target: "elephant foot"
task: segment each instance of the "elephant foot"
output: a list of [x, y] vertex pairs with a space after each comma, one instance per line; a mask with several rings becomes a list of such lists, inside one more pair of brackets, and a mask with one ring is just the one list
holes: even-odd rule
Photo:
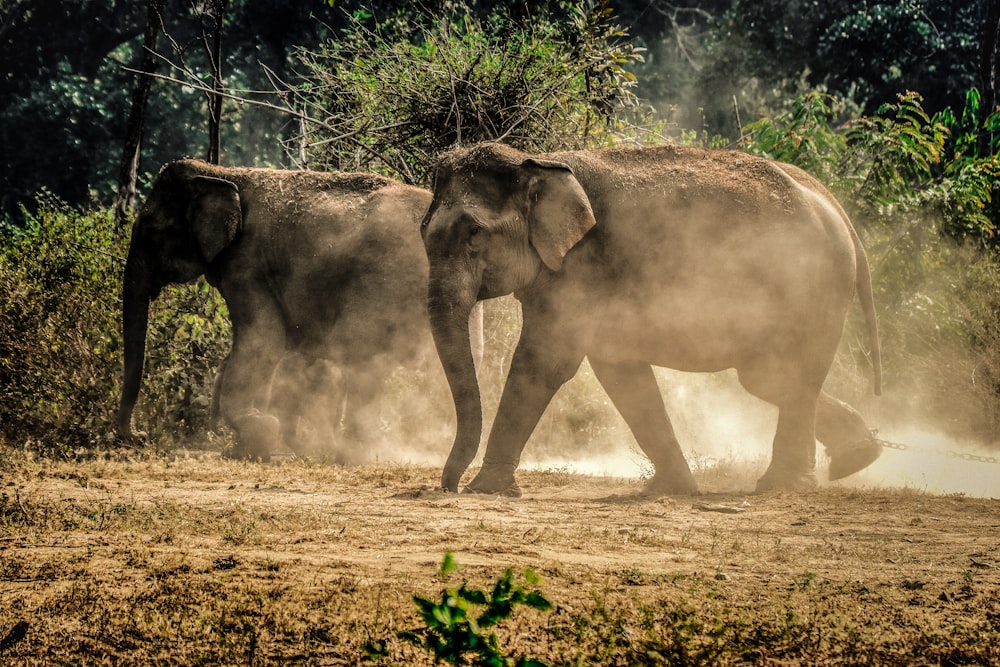
[[444, 491], [450, 493], [454, 493], [458, 492], [458, 488], [461, 477], [465, 469], [458, 470], [452, 469], [446, 466], [446, 467], [442, 475], [441, 488]]
[[872, 435], [867, 438], [847, 445], [832, 447], [828, 447], [828, 453], [830, 457], [829, 478], [832, 481], [847, 477], [869, 466], [880, 457], [883, 448], [881, 443]]
[[368, 462], [368, 458], [360, 454], [353, 448], [349, 449], [332, 449], [324, 450], [323, 458], [334, 465], [344, 467], [354, 467], [362, 465]]
[[817, 485], [815, 473], [811, 471], [794, 473], [777, 471], [770, 469], [758, 480], [755, 492], [762, 493], [776, 491], [807, 491], [815, 489]]
[[118, 429], [110, 436], [117, 444], [128, 447], [141, 447], [149, 444], [149, 437], [147, 432], [143, 431], [135, 431], [131, 427], [126, 430]]
[[510, 464], [499, 464], [485, 465], [471, 482], [464, 488], [464, 493], [471, 493], [495, 495], [510, 497], [521, 497], [522, 493], [514, 475], [516, 465]]
[[699, 495], [700, 491], [694, 478], [690, 473], [680, 479], [675, 475], [656, 472], [653, 477], [646, 482], [640, 495], [651, 497], [656, 497], [668, 495]]
[[278, 441], [280, 429], [278, 420], [272, 416], [254, 412], [237, 419], [234, 427], [237, 433], [237, 443], [230, 454], [231, 458], [269, 462], [271, 448]]

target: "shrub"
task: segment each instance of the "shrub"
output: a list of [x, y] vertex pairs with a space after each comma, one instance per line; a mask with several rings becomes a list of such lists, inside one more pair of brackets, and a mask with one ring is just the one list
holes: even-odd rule
[[543, 15], [519, 21], [497, 12], [481, 23], [461, 4], [452, 15], [427, 17], [422, 23], [399, 25], [387, 23], [369, 29], [358, 15], [341, 38], [326, 43], [317, 53], [301, 53], [310, 81], [296, 91], [298, 103], [327, 124], [297, 139], [299, 150], [288, 151], [316, 168], [380, 171], [413, 183], [424, 183], [437, 153], [456, 145], [496, 139], [526, 150], [553, 150], [607, 141], [617, 131], [628, 127], [619, 114], [640, 109], [633, 91], [635, 77], [625, 66], [641, 59], [641, 50], [630, 43], [606, 1], [594, 5], [570, 4], [562, 21]]
[[[24, 227], [0, 227], [0, 291], [7, 296], [0, 308], [0, 437], [9, 443], [25, 444], [66, 455], [110, 440], [112, 419], [118, 404], [122, 370], [120, 319], [121, 280], [128, 239], [117, 230], [111, 210], [80, 212], [44, 195], [39, 198], [37, 213], [27, 215]], [[207, 426], [207, 407], [215, 366], [228, 349], [229, 330], [222, 298], [203, 281], [192, 285], [165, 290], [151, 310], [146, 377], [136, 417], [155, 443], [166, 445]]]
[[[486, 667], [545, 667], [548, 663], [521, 655], [515, 659], [506, 655], [500, 646], [498, 637], [491, 629], [511, 616], [518, 605], [542, 611], [549, 611], [553, 605], [538, 589], [528, 590], [515, 582], [512, 569], [508, 567], [489, 592], [469, 586], [465, 581], [458, 588], [448, 587], [442, 590], [438, 601], [418, 595], [412, 596], [425, 626], [416, 630], [398, 633], [401, 639], [426, 650], [436, 661], [455, 665], [474, 665]], [[449, 551], [444, 557], [439, 574], [444, 580], [459, 567]], [[368, 644], [370, 657], [380, 658], [388, 656], [385, 642]], [[524, 572], [525, 585], [532, 586], [538, 583], [537, 575], [529, 569]]]
[[151, 308], [144, 382], [135, 417], [138, 426], [146, 430], [151, 444], [161, 447], [197, 444], [213, 426], [210, 422], [210, 407], [216, 371], [231, 347], [231, 328], [226, 304], [220, 293], [202, 278], [191, 284], [166, 288]]
[[24, 228], [4, 227], [0, 255], [0, 291], [7, 295], [0, 311], [0, 419], [5, 439], [20, 442], [43, 438], [47, 447], [70, 448], [95, 444], [107, 430], [106, 416], [115, 399], [115, 385], [109, 381], [120, 364], [120, 338], [115, 317], [121, 279], [120, 264], [126, 246], [123, 240], [115, 236], [113, 218], [107, 211], [78, 214], [49, 197], [42, 196], [37, 214], [27, 216]]

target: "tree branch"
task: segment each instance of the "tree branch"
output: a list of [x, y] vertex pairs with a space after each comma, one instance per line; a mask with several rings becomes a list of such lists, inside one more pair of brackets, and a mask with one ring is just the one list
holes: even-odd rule
[[[271, 110], [294, 118], [314, 127], [338, 134], [315, 144], [352, 140], [358, 135], [366, 131], [385, 131], [409, 125], [407, 121], [389, 124], [374, 128], [365, 126], [343, 133], [341, 128], [296, 110], [290, 107], [242, 96], [224, 88], [217, 93], [222, 97], [243, 104]], [[170, 64], [172, 68], [183, 73], [190, 80], [183, 80], [157, 73], [147, 72], [124, 66], [123, 71], [147, 76], [208, 94], [214, 92], [213, 88], [201, 82], [192, 71], [178, 66], [160, 54], [153, 54]], [[236, 91], [242, 93], [282, 96], [282, 92], [252, 91]], [[359, 142], [354, 142], [361, 147], [368, 148]]]

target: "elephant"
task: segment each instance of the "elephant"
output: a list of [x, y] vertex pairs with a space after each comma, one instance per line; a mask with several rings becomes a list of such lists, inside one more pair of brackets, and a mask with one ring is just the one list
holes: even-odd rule
[[512, 293], [520, 303], [523, 324], [478, 472], [465, 491], [520, 496], [515, 474], [525, 445], [556, 390], [574, 375], [585, 358], [655, 470], [642, 491], [644, 495], [693, 494], [700, 492], [673, 430], [652, 366], [709, 373], [734, 368], [744, 389], [779, 408], [771, 459], [756, 491], [809, 489], [816, 485], [816, 440], [828, 448], [831, 480], [851, 475], [879, 458], [882, 446], [857, 411], [822, 390], [856, 294], [864, 314], [876, 394], [881, 394], [881, 360], [869, 265], [858, 236], [842, 207], [817, 180], [794, 166], [738, 152], [671, 146], [614, 148], [531, 155], [499, 143], [489, 142], [442, 153], [435, 166], [432, 203], [420, 227], [429, 263], [428, 307], [434, 340], [450, 386], [457, 417], [455, 439], [441, 477], [442, 489], [456, 492], [462, 475], [475, 457], [482, 437], [482, 406], [465, 324], [473, 303]]
[[[377, 175], [221, 167], [188, 158], [168, 163], [160, 171], [134, 222], [124, 273], [122, 299], [124, 377], [115, 427], [120, 438], [134, 439], [133, 414], [141, 384], [150, 304], [167, 284], [190, 282], [203, 274], [227, 302], [233, 333], [232, 346], [218, 392], [221, 417], [236, 431], [235, 457], [267, 460], [282, 428], [268, 406], [281, 402], [281, 396], [270, 396], [272, 375], [282, 359], [291, 353], [326, 360], [342, 372], [348, 406], [345, 411], [348, 434], [372, 433], [384, 379], [397, 366], [427, 367], [429, 379], [436, 373], [442, 396], [448, 391], [434, 352], [426, 309], [428, 265], [419, 234], [419, 223], [430, 202], [430, 192]], [[481, 339], [481, 309], [469, 335]]]

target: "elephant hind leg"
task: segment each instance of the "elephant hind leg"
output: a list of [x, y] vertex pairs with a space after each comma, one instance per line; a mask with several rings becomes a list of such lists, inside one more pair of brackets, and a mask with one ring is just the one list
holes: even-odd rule
[[791, 491], [808, 490], [816, 487], [815, 464], [815, 421], [816, 401], [802, 397], [779, 404], [778, 421], [773, 443], [771, 463], [765, 473], [758, 481], [756, 491], [761, 492], [778, 490]]
[[327, 450], [335, 450], [341, 438], [341, 423], [344, 415], [346, 395], [343, 375], [340, 369], [332, 364], [326, 363], [321, 371], [321, 377], [317, 377], [313, 385], [314, 395], [312, 403], [312, 412], [314, 419], [318, 442], [324, 443]]
[[757, 491], [787, 490], [791, 491], [810, 489], [816, 486], [815, 466], [816, 446], [816, 414], [821, 381], [806, 381], [797, 369], [777, 364], [765, 364], [754, 368], [740, 368], [738, 372], [741, 384], [752, 394], [778, 407], [778, 421], [773, 443], [771, 462], [764, 475], [758, 480]]
[[275, 372], [272, 384], [269, 411], [277, 417], [281, 426], [281, 440], [296, 455], [305, 456], [317, 448], [332, 451], [337, 439], [337, 427], [342, 409], [343, 383], [340, 370], [326, 359], [291, 353], [284, 357]]
[[641, 363], [612, 363], [590, 358], [590, 364], [598, 379], [628, 425], [640, 447], [655, 467], [655, 474], [646, 487], [646, 493], [658, 495], [667, 494], [694, 494], [698, 492], [697, 485], [682, 452], [668, 415], [651, 366]]
[[879, 458], [882, 452], [882, 445], [868, 428], [860, 414], [849, 405], [831, 396], [825, 392], [821, 392], [817, 406], [816, 423], [816, 437], [825, 447], [830, 458], [829, 473], [830, 480], [841, 479], [862, 470]]

